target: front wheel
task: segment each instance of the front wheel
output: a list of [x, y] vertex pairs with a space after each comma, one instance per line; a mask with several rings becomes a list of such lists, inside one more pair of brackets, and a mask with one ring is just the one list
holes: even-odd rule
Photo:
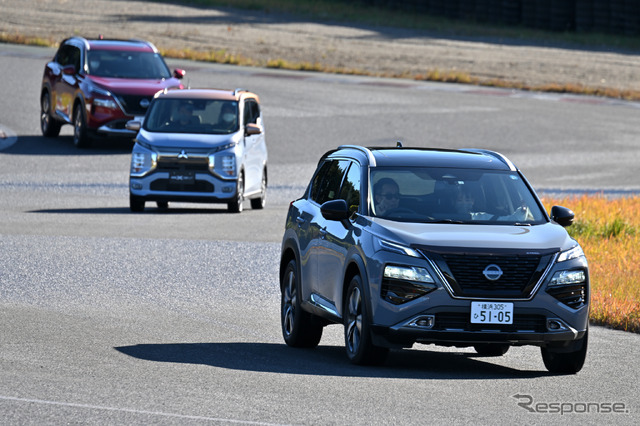
[[90, 139], [88, 134], [86, 120], [82, 105], [78, 104], [74, 110], [74, 127], [73, 142], [76, 147], [81, 148], [86, 148], [90, 146]]
[[143, 212], [145, 207], [145, 201], [140, 197], [130, 194], [130, 210], [133, 212]]
[[360, 276], [356, 276], [352, 278], [348, 288], [344, 311], [344, 332], [346, 353], [352, 363], [360, 365], [380, 365], [386, 360], [389, 350], [388, 348], [376, 346], [372, 341], [370, 320], [368, 314], [366, 301], [364, 298], [363, 284]]
[[244, 193], [244, 178], [242, 173], [239, 173], [236, 188], [236, 195], [234, 199], [228, 203], [228, 208], [229, 212], [236, 213], [241, 213], [243, 209]]
[[322, 336], [323, 328], [321, 324], [315, 322], [311, 314], [302, 310], [300, 306], [300, 295], [296, 260], [290, 260], [287, 266], [281, 282], [281, 325], [283, 337], [287, 345], [294, 347], [299, 347], [312, 348], [318, 345]]
[[560, 349], [545, 347], [541, 348], [542, 357], [545, 365], [549, 372], [556, 374], [575, 374], [581, 370], [585, 362], [588, 344], [588, 328], [583, 338], [578, 341], [573, 343], [572, 347], [567, 352], [567, 348]]
[[59, 135], [61, 128], [61, 123], [53, 118], [51, 114], [52, 110], [51, 105], [51, 100], [49, 92], [45, 92], [42, 96], [41, 101], [41, 110], [40, 121], [41, 129], [43, 136], [48, 137], [56, 137]]

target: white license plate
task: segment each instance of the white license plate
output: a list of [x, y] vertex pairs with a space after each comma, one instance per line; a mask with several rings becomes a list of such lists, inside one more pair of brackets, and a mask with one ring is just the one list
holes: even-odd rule
[[513, 324], [513, 303], [495, 302], [471, 302], [471, 323], [478, 324]]

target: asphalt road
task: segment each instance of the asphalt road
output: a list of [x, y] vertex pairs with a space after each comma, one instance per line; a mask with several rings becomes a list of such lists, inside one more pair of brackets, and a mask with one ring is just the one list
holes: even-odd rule
[[459, 86], [263, 70], [171, 61], [169, 65], [185, 67], [192, 87], [246, 87], [261, 95], [267, 129], [270, 180], [267, 209], [228, 215], [223, 205], [171, 204], [168, 213], [150, 207], [141, 215], [128, 211], [127, 176], [130, 144], [100, 144], [88, 151], [73, 148], [69, 128], [57, 139], [44, 139], [39, 132], [39, 84], [44, 63], [53, 55], [53, 50], [0, 45], [0, 179], [0, 423], [5, 424], [326, 424], [515, 423], [638, 424], [640, 420], [638, 399], [640, 335], [592, 327], [587, 364], [576, 376], [549, 376], [535, 347], [514, 348], [500, 358], [478, 357], [473, 350], [416, 346], [411, 350], [394, 352], [385, 366], [373, 368], [354, 367], [345, 358], [340, 327], [327, 327], [319, 349], [295, 350], [284, 346], [280, 333], [277, 269], [279, 246], [288, 202], [301, 194], [321, 153], [340, 144], [388, 145], [399, 139], [413, 146], [479, 147], [497, 150], [512, 158], [540, 192], [572, 193], [598, 190], [614, 195], [640, 193], [638, 105], [592, 98], [542, 95]]

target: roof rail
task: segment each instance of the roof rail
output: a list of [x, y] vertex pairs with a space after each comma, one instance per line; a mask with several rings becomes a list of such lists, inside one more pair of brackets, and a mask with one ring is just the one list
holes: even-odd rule
[[337, 148], [340, 149], [354, 149], [363, 152], [367, 157], [369, 161], [370, 166], [374, 167], [376, 166], [376, 162], [375, 158], [372, 153], [371, 150], [365, 147], [357, 145], [341, 145]]
[[468, 148], [466, 149], [460, 149], [460, 151], [464, 151], [482, 154], [488, 155], [493, 157], [497, 159], [509, 167], [512, 171], [516, 171], [519, 169], [505, 156], [497, 152], [489, 150], [483, 149]]

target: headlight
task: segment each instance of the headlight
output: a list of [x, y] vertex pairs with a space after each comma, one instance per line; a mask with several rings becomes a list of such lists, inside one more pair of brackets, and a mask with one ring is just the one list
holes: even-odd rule
[[225, 176], [236, 176], [236, 161], [235, 156], [224, 155], [219, 157], [220, 161], [219, 164], [221, 173]]
[[131, 175], [139, 177], [143, 176], [152, 170], [156, 168], [157, 164], [157, 154], [154, 152], [140, 149], [142, 150], [135, 150], [132, 152], [131, 163]]
[[95, 98], [93, 101], [93, 105], [96, 107], [101, 107], [111, 109], [117, 109], [118, 107], [116, 103], [113, 99], [109, 99]]
[[422, 257], [419, 252], [409, 247], [399, 244], [383, 240], [378, 240], [381, 249], [392, 252], [418, 258]]
[[421, 267], [405, 266], [401, 266], [387, 265], [384, 270], [384, 276], [385, 278], [420, 282], [431, 283], [435, 282], [429, 273], [426, 269]]
[[388, 302], [396, 305], [403, 304], [425, 295], [436, 289], [437, 286], [429, 273], [425, 268], [410, 266], [386, 265], [384, 269], [381, 291], [381, 297]]
[[562, 262], [566, 261], [580, 257], [584, 257], [584, 253], [582, 249], [579, 245], [576, 246], [566, 251], [560, 253], [559, 258], [558, 256], [557, 262]]
[[565, 270], [563, 271], [559, 271], [554, 274], [549, 283], [549, 286], [553, 286], [572, 285], [584, 283], [586, 280], [586, 273], [582, 270]]

